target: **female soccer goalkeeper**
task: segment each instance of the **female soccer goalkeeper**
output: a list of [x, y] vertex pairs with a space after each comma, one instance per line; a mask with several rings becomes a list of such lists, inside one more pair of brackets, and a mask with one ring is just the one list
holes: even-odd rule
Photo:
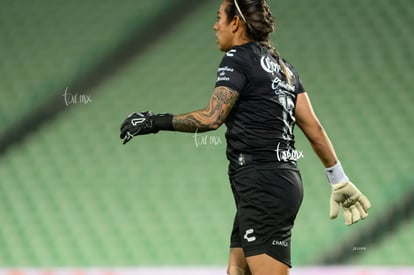
[[227, 148], [226, 152], [229, 163], [229, 176], [237, 210], [231, 235], [230, 254], [227, 273], [231, 275], [265, 275], [288, 274], [291, 266], [290, 256], [291, 230], [303, 197], [302, 181], [295, 162], [300, 155], [295, 151], [293, 130], [296, 123], [303, 131], [322, 163], [332, 188], [330, 208], [330, 218], [336, 218], [340, 206], [344, 212], [345, 224], [349, 225], [367, 217], [370, 202], [349, 180], [338, 159], [330, 140], [312, 109], [311, 104], [297, 73], [290, 64], [281, 58], [279, 54], [271, 45], [269, 38], [274, 29], [274, 22], [269, 6], [265, 0], [224, 0], [217, 13], [217, 21], [214, 26], [218, 46], [221, 51], [226, 52], [218, 68], [215, 89], [207, 106], [203, 109], [179, 115], [165, 114], [154, 114], [150, 112], [132, 113], [122, 124], [120, 138], [126, 143], [135, 136], [153, 133], [163, 130], [186, 132], [198, 132], [215, 130], [225, 122], [227, 129], [226, 134]]

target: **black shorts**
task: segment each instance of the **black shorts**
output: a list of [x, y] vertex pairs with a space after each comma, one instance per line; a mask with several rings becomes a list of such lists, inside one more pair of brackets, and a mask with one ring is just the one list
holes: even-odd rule
[[230, 182], [237, 209], [231, 236], [231, 247], [242, 247], [246, 257], [257, 255], [265, 253], [279, 261], [284, 263], [291, 267], [291, 258], [290, 254], [291, 240], [291, 231], [295, 219], [303, 198], [303, 188], [300, 173], [294, 164], [287, 163], [279, 165], [247, 165], [230, 174]]

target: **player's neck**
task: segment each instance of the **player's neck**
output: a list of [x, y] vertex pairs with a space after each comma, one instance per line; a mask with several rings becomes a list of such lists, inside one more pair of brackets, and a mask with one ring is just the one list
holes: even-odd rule
[[240, 36], [237, 36], [233, 41], [233, 46], [240, 46], [253, 41], [252, 39], [248, 38], [244, 35]]

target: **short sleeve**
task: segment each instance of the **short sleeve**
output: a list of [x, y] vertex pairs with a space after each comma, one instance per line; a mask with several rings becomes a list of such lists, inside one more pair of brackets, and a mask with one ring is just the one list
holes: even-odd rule
[[243, 60], [241, 58], [241, 53], [233, 49], [226, 53], [221, 62], [217, 71], [217, 78], [215, 87], [222, 86], [228, 87], [240, 93], [243, 89], [246, 83], [246, 76], [244, 72]]
[[299, 94], [305, 92], [305, 90], [302, 82], [300, 78], [298, 73], [295, 70], [292, 65], [285, 60], [283, 59], [284, 62], [287, 66], [290, 72], [290, 75], [293, 76], [295, 85], [295, 91], [294, 89], [295, 94]]
[[300, 79], [298, 75], [297, 77], [297, 83], [295, 93], [297, 94], [304, 93], [305, 91], [304, 87], [301, 80]]

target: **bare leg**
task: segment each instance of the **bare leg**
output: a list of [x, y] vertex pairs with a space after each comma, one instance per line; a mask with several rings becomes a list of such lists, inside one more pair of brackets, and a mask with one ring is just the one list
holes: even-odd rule
[[251, 275], [251, 273], [248, 265], [243, 251], [242, 248], [231, 248], [230, 251], [229, 261], [227, 270], [227, 274], [232, 275]]
[[285, 264], [273, 258], [266, 254], [262, 254], [258, 255], [249, 257], [246, 258], [248, 265], [253, 275], [288, 275], [289, 273], [289, 267]]

